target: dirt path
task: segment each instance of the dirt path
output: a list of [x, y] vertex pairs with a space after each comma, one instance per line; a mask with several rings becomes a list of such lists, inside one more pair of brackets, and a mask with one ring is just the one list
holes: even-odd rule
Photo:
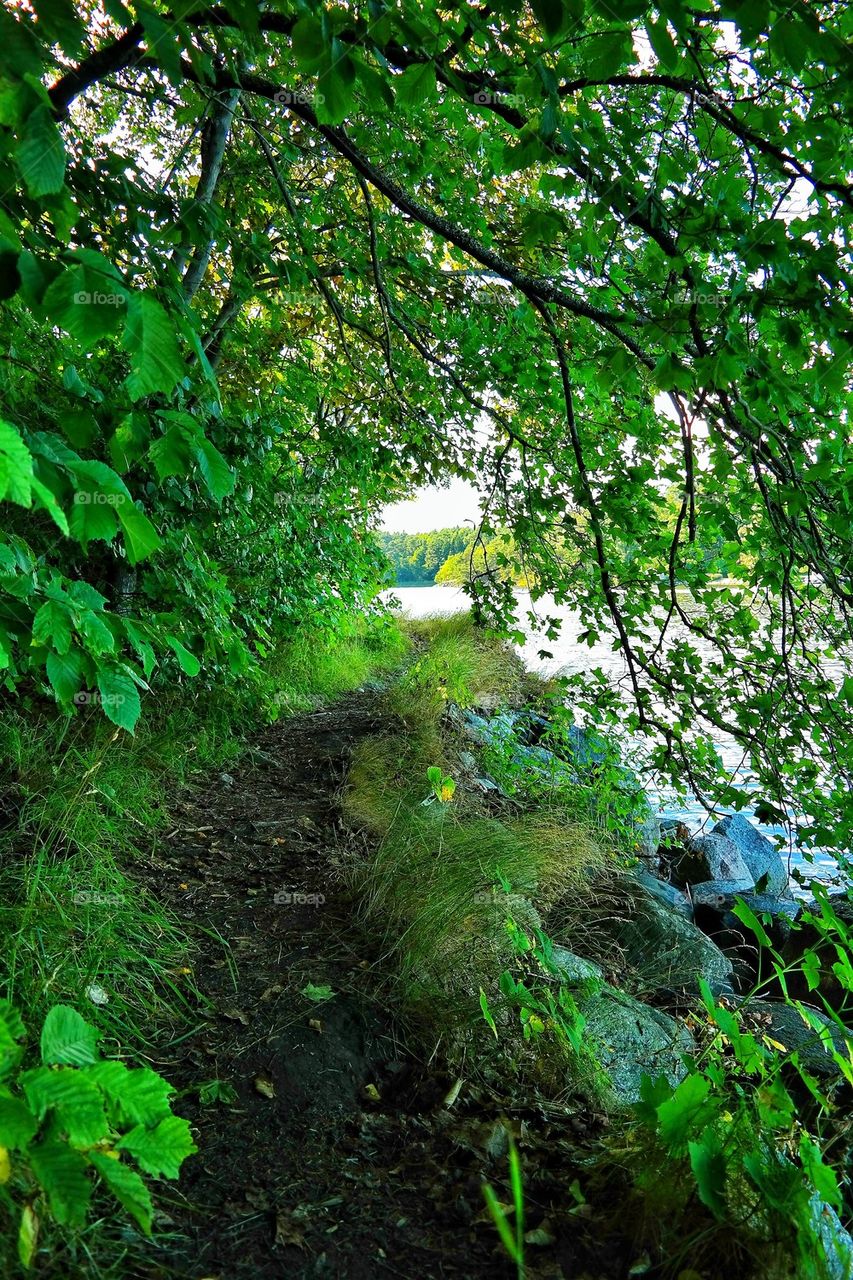
[[[354, 745], [378, 728], [376, 695], [358, 692], [334, 707], [281, 722], [259, 733], [234, 774], [216, 776], [177, 810], [178, 827], [154, 852], [151, 891], [178, 913], [199, 950], [193, 978], [211, 1005], [202, 1026], [155, 1064], [181, 1090], [215, 1078], [234, 1089], [236, 1099], [202, 1104], [196, 1095], [183, 1096], [178, 1107], [194, 1124], [200, 1151], [186, 1166], [177, 1198], [159, 1197], [179, 1244], [144, 1276], [243, 1280], [277, 1277], [459, 1277], [512, 1275], [485, 1215], [481, 1184], [489, 1121], [481, 1114], [469, 1123], [442, 1105], [452, 1080], [434, 1074], [400, 1045], [390, 1016], [376, 999], [378, 960], [353, 922], [354, 905], [335, 872], [345, 839], [335, 799]], [[316, 1003], [301, 993], [308, 984], [331, 987], [334, 998]], [[505, 1166], [498, 1142], [492, 1155]], [[470, 1141], [472, 1123], [480, 1137]]]

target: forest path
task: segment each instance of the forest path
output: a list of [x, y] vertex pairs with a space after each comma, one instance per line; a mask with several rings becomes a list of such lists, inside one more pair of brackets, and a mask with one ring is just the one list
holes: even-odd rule
[[[195, 946], [192, 979], [210, 1007], [202, 1010], [203, 1024], [152, 1064], [183, 1091], [215, 1078], [234, 1089], [236, 1098], [202, 1103], [193, 1091], [180, 1098], [177, 1109], [192, 1122], [200, 1152], [186, 1163], [177, 1194], [163, 1186], [158, 1202], [171, 1221], [158, 1224], [176, 1241], [142, 1276], [203, 1280], [257, 1280], [327, 1276], [351, 1280], [511, 1275], [482, 1197], [484, 1115], [465, 1120], [442, 1104], [452, 1080], [436, 1076], [397, 1041], [391, 1016], [377, 1001], [383, 966], [354, 921], [356, 905], [335, 868], [352, 835], [343, 828], [337, 799], [352, 751], [363, 738], [382, 729], [379, 694], [358, 690], [331, 707], [280, 721], [259, 731], [232, 773], [216, 775], [174, 807], [176, 828], [158, 845], [146, 874], [153, 893], [179, 916]], [[303, 993], [307, 985], [331, 987], [334, 997], [316, 1002]], [[505, 1173], [505, 1151], [494, 1150], [496, 1177]]]

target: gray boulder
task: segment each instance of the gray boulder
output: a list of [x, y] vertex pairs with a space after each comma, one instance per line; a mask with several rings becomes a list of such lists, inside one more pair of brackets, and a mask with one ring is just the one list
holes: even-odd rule
[[788, 871], [780, 852], [742, 813], [725, 817], [715, 825], [713, 835], [721, 834], [736, 846], [755, 883], [764, 882], [761, 888], [772, 894], [781, 894], [788, 889]]
[[705, 978], [713, 992], [730, 991], [733, 971], [732, 962], [699, 928], [675, 909], [635, 883], [631, 914], [627, 919], [602, 922], [622, 951], [628, 968], [633, 971], [642, 986], [650, 990], [686, 990], [695, 993], [700, 978]]
[[692, 920], [693, 914], [692, 907], [686, 895], [682, 890], [652, 874], [644, 868], [636, 867], [632, 873], [633, 879], [637, 881], [645, 891], [662, 903], [687, 918]]
[[835, 1210], [824, 1202], [816, 1191], [810, 1199], [809, 1206], [814, 1231], [820, 1240], [827, 1264], [827, 1280], [850, 1280], [853, 1275], [853, 1239], [843, 1226]]
[[604, 972], [599, 965], [580, 956], [563, 946], [555, 945], [552, 949], [551, 956], [561, 979], [570, 985], [580, 984], [591, 981], [603, 982]]
[[[835, 1079], [841, 1076], [841, 1071], [824, 1045], [821, 1033], [806, 1024], [796, 1008], [781, 1002], [756, 999], [751, 999], [746, 1006], [748, 1013], [759, 1016], [766, 1024], [772, 1037], [784, 1046], [789, 1053], [796, 1051], [803, 1066], [810, 1072], [825, 1079]], [[828, 1016], [812, 1006], [807, 1005], [808, 1013], [820, 1026], [828, 1029], [833, 1044], [839, 1052], [845, 1052], [844, 1038], [838, 1027]]]
[[641, 1079], [644, 1074], [655, 1076], [663, 1074], [673, 1086], [679, 1083], [687, 1073], [683, 1058], [694, 1051], [695, 1044], [687, 1028], [670, 1016], [646, 1005], [626, 993], [608, 987], [599, 993], [578, 999], [578, 1006], [586, 1021], [584, 1029], [585, 1042], [608, 1078], [614, 1095], [618, 1101], [629, 1105], [639, 1100]]
[[672, 859], [672, 873], [674, 882], [680, 886], [711, 881], [727, 881], [736, 882], [740, 889], [754, 889], [755, 882], [748, 865], [736, 845], [723, 834], [713, 833], [689, 841], [683, 850]]

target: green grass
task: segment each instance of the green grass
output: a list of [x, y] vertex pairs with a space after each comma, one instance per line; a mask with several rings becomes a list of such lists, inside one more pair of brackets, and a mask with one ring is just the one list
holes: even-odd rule
[[[5, 821], [0, 832], [0, 915], [5, 943], [0, 961], [0, 994], [13, 1000], [36, 1022], [59, 1000], [75, 1005], [121, 1046], [143, 1046], [162, 1041], [165, 1023], [183, 1024], [198, 1015], [198, 996], [192, 986], [188, 943], [179, 925], [134, 878], [134, 865], [169, 824], [172, 799], [195, 776], [225, 767], [242, 752], [245, 728], [260, 719], [308, 708], [360, 684], [399, 661], [408, 643], [393, 624], [354, 623], [341, 634], [302, 633], [277, 651], [263, 677], [261, 689], [194, 692], [192, 684], [167, 697], [154, 691], [147, 698], [135, 737], [114, 728], [94, 706], [69, 718], [49, 704], [27, 714], [7, 714], [0, 726], [0, 767], [9, 780], [0, 795]], [[86, 992], [93, 986], [104, 988], [110, 1003], [94, 1005]]]
[[[416, 656], [389, 692], [388, 703], [398, 718], [399, 730], [363, 741], [352, 763], [342, 804], [350, 819], [377, 839], [373, 852], [352, 871], [366, 925], [395, 957], [401, 1003], [435, 1031], [468, 1025], [479, 1018], [479, 988], [499, 1000], [497, 981], [516, 953], [506, 923], [509, 915], [532, 936], [555, 901], [574, 896], [581, 901], [590, 892], [590, 878], [606, 875], [612, 863], [608, 849], [584, 823], [568, 820], [565, 811], [507, 805], [498, 815], [488, 811], [480, 793], [465, 786], [459, 751], [471, 745], [460, 741], [442, 719], [448, 701], [491, 707], [520, 701], [529, 683], [515, 654], [496, 637], [476, 630], [466, 616], [427, 620], [414, 626]], [[426, 771], [434, 765], [461, 783], [448, 804], [432, 798]], [[499, 882], [509, 886], [509, 893], [494, 888]]]

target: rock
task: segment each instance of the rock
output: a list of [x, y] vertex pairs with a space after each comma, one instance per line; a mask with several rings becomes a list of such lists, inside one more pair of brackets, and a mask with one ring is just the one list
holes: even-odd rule
[[224, 785], [229, 787], [234, 785], [235, 780], [234, 777], [226, 772], [224, 772], [219, 774], [219, 779]]
[[592, 980], [603, 982], [604, 972], [598, 965], [576, 954], [564, 946], [554, 945], [552, 949], [552, 958], [561, 978], [566, 982], [572, 985], [583, 983]]
[[835, 1210], [824, 1202], [816, 1191], [810, 1199], [809, 1205], [814, 1231], [820, 1239], [827, 1265], [827, 1280], [850, 1280], [853, 1275], [853, 1239], [843, 1226]]
[[750, 893], [750, 889], [744, 888], [742, 880], [710, 879], [699, 883], [690, 883], [689, 888], [689, 893], [695, 909], [700, 907], [714, 909], [720, 914], [730, 910], [737, 897], [745, 897]]
[[578, 1006], [586, 1021], [584, 1032], [585, 1042], [607, 1075], [614, 1093], [619, 1101], [629, 1105], [639, 1100], [641, 1079], [645, 1073], [653, 1077], [663, 1074], [672, 1085], [679, 1083], [687, 1073], [682, 1057], [695, 1051], [694, 1041], [686, 1027], [670, 1016], [646, 1005], [626, 993], [608, 987], [599, 993], [577, 999]]
[[687, 918], [635, 882], [632, 886], [632, 907], [630, 916], [625, 920], [604, 919], [601, 923], [624, 953], [627, 965], [649, 990], [686, 990], [695, 993], [699, 979], [704, 977], [713, 992], [730, 991], [733, 971], [731, 960]]
[[674, 883], [681, 886], [715, 880], [736, 882], [741, 889], [754, 889], [755, 882], [747, 864], [736, 845], [723, 834], [713, 833], [705, 836], [691, 839], [684, 848], [672, 858], [672, 874]]
[[789, 879], [786, 865], [778, 849], [743, 814], [735, 814], [726, 817], [715, 825], [713, 835], [721, 834], [736, 846], [755, 883], [772, 894], [781, 894], [787, 890]]
[[673, 885], [662, 880], [645, 869], [640, 867], [633, 869], [632, 876], [646, 891], [665, 905], [675, 910], [686, 918], [692, 920], [693, 912], [690, 902], [684, 892]]
[[661, 841], [661, 826], [660, 821], [655, 815], [651, 814], [642, 820], [635, 820], [633, 826], [633, 834], [635, 842], [635, 851], [639, 857], [651, 867], [656, 867], [658, 863], [658, 852]]
[[[808, 1071], [825, 1078], [835, 1078], [841, 1076], [841, 1071], [823, 1045], [820, 1033], [806, 1024], [796, 1009], [788, 1004], [771, 1000], [750, 999], [744, 1008], [752, 1015], [764, 1015], [772, 1038], [783, 1044], [788, 1052], [797, 1051], [802, 1064]], [[821, 1025], [829, 1029], [835, 1047], [841, 1052], [846, 1052], [844, 1039], [836, 1025], [826, 1014], [810, 1005], [806, 1005], [810, 1016]]]

